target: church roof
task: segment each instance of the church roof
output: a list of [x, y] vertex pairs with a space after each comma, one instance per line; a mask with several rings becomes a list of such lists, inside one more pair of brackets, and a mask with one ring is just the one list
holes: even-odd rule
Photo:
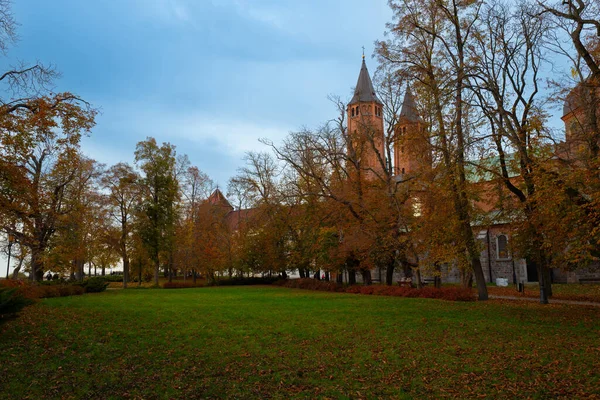
[[213, 206], [219, 206], [224, 208], [233, 210], [233, 206], [232, 206], [220, 190], [218, 187], [208, 198], [207, 200], [208, 204], [212, 205]]
[[410, 87], [408, 87], [405, 94], [400, 114], [400, 117], [412, 122], [420, 122], [421, 120], [417, 112], [416, 103], [414, 97], [411, 92]]
[[359, 76], [354, 93], [354, 95], [349, 104], [355, 104], [361, 102], [376, 102], [382, 104], [380, 100], [377, 97], [373, 85], [371, 78], [367, 69], [366, 63], [363, 57], [362, 65]]

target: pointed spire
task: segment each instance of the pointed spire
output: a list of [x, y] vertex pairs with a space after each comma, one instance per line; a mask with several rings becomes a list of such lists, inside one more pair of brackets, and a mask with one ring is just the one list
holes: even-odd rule
[[377, 97], [375, 92], [371, 78], [367, 69], [366, 63], [363, 55], [362, 65], [359, 76], [354, 93], [353, 97], [349, 104], [354, 104], [360, 102], [376, 102], [382, 104]]
[[404, 98], [400, 114], [400, 119], [404, 118], [405, 119], [411, 122], [420, 122], [421, 120], [417, 112], [417, 109], [414, 97], [411, 92], [410, 85], [408, 85]]

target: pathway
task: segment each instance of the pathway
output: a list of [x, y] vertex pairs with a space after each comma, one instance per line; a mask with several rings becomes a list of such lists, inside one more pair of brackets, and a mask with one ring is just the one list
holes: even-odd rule
[[[556, 299], [552, 299], [548, 302], [551, 304], [559, 304], [578, 305], [589, 306], [600, 307], [600, 303], [584, 301], [564, 300]], [[539, 302], [539, 298], [528, 297], [506, 296], [494, 295], [490, 295], [489, 298], [491, 299], [514, 300]]]

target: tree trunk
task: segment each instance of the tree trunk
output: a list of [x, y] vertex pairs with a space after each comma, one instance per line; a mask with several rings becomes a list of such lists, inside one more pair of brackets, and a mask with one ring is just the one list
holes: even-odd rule
[[363, 284], [366, 285], [371, 285], [372, 283], [372, 277], [371, 270], [369, 269], [365, 269], [361, 271], [361, 273], [363, 280]]
[[351, 285], [355, 285], [356, 283], [356, 271], [353, 269], [349, 269], [348, 272], [348, 283]]
[[478, 292], [478, 298], [480, 301], [484, 300], [488, 300], [487, 286], [485, 280], [481, 263], [480, 258], [476, 257], [471, 260], [477, 286]]
[[13, 279], [18, 279], [18, 275], [23, 263], [24, 259], [25, 258], [21, 257], [19, 259], [19, 263], [17, 267], [13, 270]]
[[339, 270], [336, 277], [336, 282], [340, 284], [343, 284], [343, 270]]
[[31, 258], [31, 270], [29, 278], [32, 282], [40, 281], [43, 276], [43, 264], [40, 257], [41, 253], [39, 249], [31, 249], [32, 253]]
[[544, 263], [544, 268], [543, 266], [544, 275], [543, 273], [544, 279], [544, 283], [548, 297], [552, 297], [553, 293], [552, 288], [551, 271], [550, 268], [548, 268], [546, 263]]
[[79, 282], [82, 282], [84, 278], [85, 273], [84, 268], [84, 261], [80, 259], [78, 259], [73, 262], [75, 263], [76, 277]]
[[299, 272], [300, 278], [303, 278], [301, 279], [305, 278], [304, 268], [303, 270], [303, 268], [299, 268]]
[[154, 260], [155, 265], [154, 266], [154, 285], [157, 286], [159, 285], [159, 281], [160, 263], [158, 257]]
[[420, 289], [423, 287], [421, 274], [420, 269], [419, 267], [411, 269], [413, 270], [413, 275], [415, 279], [412, 280], [413, 287], [415, 284], [415, 280], [416, 282], [416, 286], [419, 290]]
[[102, 265], [101, 268], [101, 276], [105, 276], [105, 265]]
[[386, 268], [386, 285], [391, 286], [393, 283], [393, 279], [395, 267], [395, 260], [391, 260], [393, 261], [389, 262]]
[[434, 287], [439, 289], [440, 287], [441, 289], [441, 268], [439, 264], [440, 263], [435, 263], [435, 268], [436, 274], [434, 278]]
[[123, 257], [123, 288], [126, 290], [129, 279], [129, 261], [128, 257]]
[[[543, 304], [547, 304], [549, 303], [548, 298], [548, 293], [544, 276], [545, 273], [541, 264], [541, 263], [534, 262], [535, 265], [538, 273], [539, 286], [540, 290], [540, 303]], [[529, 260], [526, 262], [530, 262]]]

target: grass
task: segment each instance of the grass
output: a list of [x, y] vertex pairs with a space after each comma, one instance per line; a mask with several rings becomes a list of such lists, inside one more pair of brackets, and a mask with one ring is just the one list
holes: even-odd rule
[[[552, 284], [553, 295], [549, 300], [568, 300], [581, 301], [596, 302], [600, 303], [600, 284]], [[506, 287], [489, 286], [488, 289], [490, 295], [495, 295], [519, 297], [539, 298], [539, 287], [537, 283], [535, 284], [526, 284], [524, 293], [517, 292], [513, 284]]]
[[600, 308], [513, 302], [458, 303], [435, 300], [353, 295], [269, 287], [219, 287], [173, 290], [123, 290], [65, 298], [48, 299], [25, 310], [19, 318], [0, 325], [0, 398], [147, 398], [358, 398], [489, 397], [570, 398], [600, 396]]

